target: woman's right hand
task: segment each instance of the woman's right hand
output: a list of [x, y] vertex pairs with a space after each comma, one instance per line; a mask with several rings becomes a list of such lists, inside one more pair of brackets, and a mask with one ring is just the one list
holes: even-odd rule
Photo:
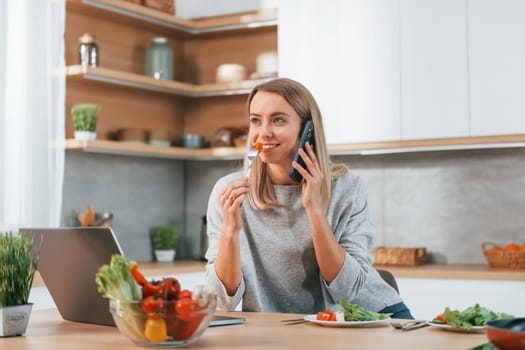
[[223, 218], [224, 219], [222, 232], [228, 234], [238, 234], [242, 228], [241, 209], [241, 205], [247, 195], [249, 188], [249, 180], [247, 176], [242, 178], [231, 181], [219, 195], [219, 202], [222, 210]]

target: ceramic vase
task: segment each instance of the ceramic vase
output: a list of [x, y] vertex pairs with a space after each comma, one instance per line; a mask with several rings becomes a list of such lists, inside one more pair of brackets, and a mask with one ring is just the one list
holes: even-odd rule
[[156, 260], [160, 262], [170, 262], [174, 260], [176, 253], [175, 249], [165, 250], [156, 249], [155, 252]]
[[33, 304], [31, 303], [21, 305], [0, 307], [0, 319], [1, 323], [0, 332], [0, 337], [17, 336], [23, 335], [26, 331], [29, 319]]

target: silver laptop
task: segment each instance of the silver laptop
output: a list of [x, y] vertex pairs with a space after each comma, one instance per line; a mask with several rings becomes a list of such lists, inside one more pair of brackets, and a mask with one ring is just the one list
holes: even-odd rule
[[109, 310], [109, 301], [99, 294], [95, 280], [95, 276], [100, 266], [104, 264], [109, 264], [113, 254], [122, 254], [122, 251], [111, 228], [101, 227], [91, 228], [32, 228], [20, 229], [34, 236], [35, 245], [43, 237], [38, 270], [63, 319], [71, 321], [113, 326], [115, 325]]
[[[34, 237], [34, 244], [38, 244], [42, 236], [42, 245], [38, 270], [63, 319], [71, 321], [101, 325], [115, 326], [109, 310], [109, 301], [100, 295], [95, 280], [95, 275], [101, 265], [110, 263], [112, 254], [120, 254], [124, 255], [112, 228], [101, 227], [77, 228], [22, 228], [21, 231], [26, 231]], [[244, 323], [246, 319], [239, 317], [232, 317], [215, 315], [209, 327]]]

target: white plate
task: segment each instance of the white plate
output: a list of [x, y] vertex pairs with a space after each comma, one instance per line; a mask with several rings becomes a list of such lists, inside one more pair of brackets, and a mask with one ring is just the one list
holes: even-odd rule
[[427, 324], [434, 327], [449, 331], [467, 333], [484, 333], [484, 326], [474, 326], [470, 329], [460, 328], [451, 326], [446, 324], [442, 324], [436, 323], [429, 321], [427, 321]]
[[355, 328], [373, 327], [383, 325], [388, 325], [392, 319], [389, 318], [381, 320], [367, 321], [347, 321], [343, 322], [331, 321], [327, 321], [317, 320], [317, 314], [309, 315], [304, 317], [304, 320], [310, 322], [324, 326], [331, 327], [357, 327]]

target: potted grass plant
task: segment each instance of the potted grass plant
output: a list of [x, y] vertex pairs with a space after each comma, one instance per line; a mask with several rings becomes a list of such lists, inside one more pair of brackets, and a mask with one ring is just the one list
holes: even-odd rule
[[33, 237], [23, 232], [0, 232], [0, 319], [1, 323], [0, 332], [1, 337], [21, 335], [25, 333], [32, 308], [32, 303], [28, 303], [28, 300], [34, 276], [37, 269], [39, 253], [39, 249], [33, 249]]
[[84, 103], [72, 105], [71, 111], [74, 127], [74, 133], [75, 139], [82, 140], [92, 140], [96, 139], [96, 128], [97, 120], [100, 109], [99, 105], [96, 104]]
[[158, 226], [150, 228], [150, 235], [153, 248], [156, 260], [161, 262], [172, 261], [174, 260], [176, 253], [176, 247], [178, 240], [180, 236], [180, 231], [177, 226], [169, 225], [164, 226]]

